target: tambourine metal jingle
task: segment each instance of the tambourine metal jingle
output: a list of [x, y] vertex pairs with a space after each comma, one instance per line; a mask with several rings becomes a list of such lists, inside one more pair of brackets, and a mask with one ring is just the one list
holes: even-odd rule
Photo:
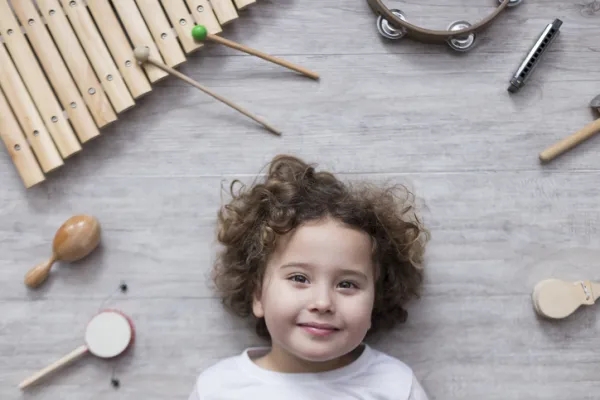
[[[387, 19], [380, 15], [377, 19], [377, 28], [380, 35], [388, 39], [395, 40], [402, 38], [406, 35], [406, 29], [402, 28], [396, 28], [391, 25]], [[407, 20], [401, 10], [394, 9], [389, 10], [396, 16], [405, 21]]]

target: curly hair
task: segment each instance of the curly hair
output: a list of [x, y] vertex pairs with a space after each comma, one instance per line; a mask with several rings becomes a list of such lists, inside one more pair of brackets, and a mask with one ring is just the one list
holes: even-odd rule
[[[373, 259], [377, 269], [375, 288], [375, 299], [371, 319], [372, 325], [368, 335], [406, 321], [407, 315], [404, 304], [412, 298], [420, 298], [420, 290], [423, 279], [423, 258], [425, 246], [430, 234], [416, 215], [413, 195], [404, 185], [395, 185], [386, 187], [364, 182], [357, 184], [344, 183], [327, 171], [315, 171], [315, 167], [294, 156], [278, 155], [271, 161], [268, 173], [262, 182], [255, 182], [248, 188], [236, 179], [230, 185], [231, 201], [223, 206], [218, 213], [217, 239], [224, 247], [218, 254], [213, 270], [213, 281], [225, 307], [240, 317], [253, 317], [252, 304], [254, 294], [260, 290], [268, 258], [274, 249], [278, 235], [282, 235], [311, 220], [318, 220], [328, 216], [335, 218], [350, 226], [366, 232], [373, 239]], [[256, 331], [261, 338], [270, 338], [263, 318], [254, 318]], [[241, 184], [238, 191], [233, 190], [236, 184]]]

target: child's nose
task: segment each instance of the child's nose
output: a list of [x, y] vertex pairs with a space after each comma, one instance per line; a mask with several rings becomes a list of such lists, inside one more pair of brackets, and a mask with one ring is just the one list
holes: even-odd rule
[[313, 302], [313, 309], [319, 312], [334, 312], [334, 303], [331, 295], [328, 290], [319, 290], [315, 295]]

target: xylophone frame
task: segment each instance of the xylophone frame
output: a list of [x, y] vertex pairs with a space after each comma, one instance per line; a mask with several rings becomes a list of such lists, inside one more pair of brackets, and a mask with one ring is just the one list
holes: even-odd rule
[[137, 46], [148, 46], [152, 57], [173, 68], [185, 62], [187, 55], [203, 47], [203, 43], [194, 40], [190, 32], [196, 24], [204, 25], [210, 34], [223, 33], [223, 27], [239, 17], [239, 11], [252, 4], [255, 0], [137, 0], [42, 0], [0, 0], [0, 136], [25, 187], [29, 188], [44, 181], [48, 173], [64, 165], [66, 159], [82, 150], [83, 144], [100, 135], [100, 130], [118, 119], [118, 115], [135, 106], [137, 99], [151, 92], [153, 84], [169, 75], [165, 71], [155, 66], [136, 62], [133, 51]]

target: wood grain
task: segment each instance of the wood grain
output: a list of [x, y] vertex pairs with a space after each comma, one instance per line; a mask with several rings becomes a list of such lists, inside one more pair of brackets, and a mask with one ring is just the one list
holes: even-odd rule
[[[205, 45], [177, 69], [236, 102], [244, 103], [285, 132], [281, 138], [273, 136], [179, 80], [166, 78], [81, 153], [26, 192], [6, 152], [0, 152], [0, 194], [0, 286], [0, 354], [0, 399], [20, 399], [17, 382], [80, 344], [87, 319], [103, 305], [118, 308], [132, 316], [139, 335], [133, 352], [116, 364], [86, 357], [29, 394], [29, 399], [186, 399], [199, 372], [222, 358], [261, 343], [247, 325], [225, 314], [211, 290], [208, 275], [216, 250], [214, 224], [221, 191], [234, 177], [249, 181], [276, 153], [291, 152], [339, 173], [343, 178], [405, 183], [415, 190], [424, 219], [433, 234], [426, 260], [427, 274], [423, 297], [410, 305], [408, 323], [372, 343], [411, 365], [432, 400], [593, 399], [600, 382], [596, 366], [600, 364], [599, 307], [584, 308], [563, 321], [544, 321], [535, 315], [530, 295], [536, 282], [547, 278], [600, 280], [600, 156], [600, 138], [592, 138], [546, 166], [539, 163], [538, 154], [544, 148], [597, 118], [587, 105], [600, 91], [600, 46], [597, 41], [600, 12], [597, 2], [527, 1], [511, 10], [480, 38], [477, 49], [460, 56], [444, 46], [427, 46], [407, 41], [391, 42], [380, 39], [366, 1], [309, 0], [280, 2], [262, 0], [244, 9], [237, 20], [223, 27], [223, 36], [314, 70], [322, 76], [319, 83], [224, 46]], [[50, 256], [52, 236], [62, 222], [77, 211], [96, 215], [103, 227], [100, 247], [84, 260], [73, 265], [56, 264], [41, 290], [29, 291], [21, 281], [27, 269]], [[427, 27], [443, 27], [455, 19], [477, 20], [489, 12], [493, 4], [474, 0], [404, 2], [388, 1]], [[507, 94], [508, 80], [536, 36], [554, 17], [564, 20], [562, 33], [518, 95]], [[109, 385], [113, 370], [122, 383], [118, 390]], [[129, 286], [125, 294], [118, 290], [122, 280]]]

